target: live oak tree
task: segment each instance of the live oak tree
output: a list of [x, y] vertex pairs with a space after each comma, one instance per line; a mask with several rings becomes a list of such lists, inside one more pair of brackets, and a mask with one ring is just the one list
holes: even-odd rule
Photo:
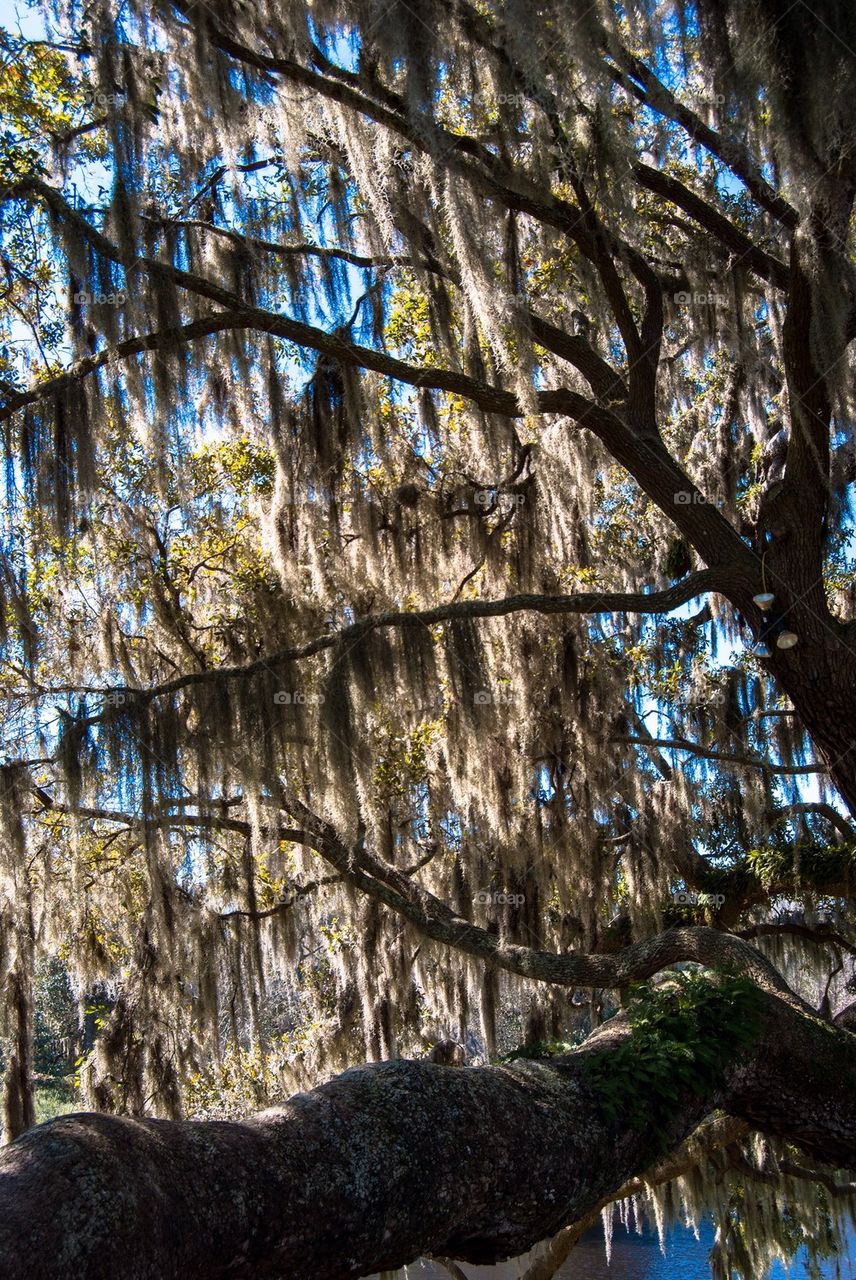
[[[3, 489], [0, 951], [6, 1147], [0, 1157], [0, 1271], [11, 1276], [359, 1276], [427, 1253], [488, 1262], [551, 1240], [527, 1275], [548, 1278], [598, 1211], [644, 1206], [658, 1219], [717, 1214], [714, 1274], [754, 1276], [808, 1238], [831, 1250], [854, 1200], [856, 1141], [852, 891], [856, 850], [856, 657], [849, 487], [856, 477], [850, 349], [856, 326], [851, 220], [856, 183], [855, 13], [847, 4], [744, 0], [675, 4], [326, 2], [45, 4], [40, 37], [2, 36]], [[96, 1034], [80, 1075], [90, 1114], [32, 1129], [33, 972], [45, 955], [64, 961]], [[235, 1061], [261, 1071], [260, 1099], [329, 1081], [249, 1121], [187, 1122], [203, 1086]], [[498, 1020], [516, 1016], [528, 1057], [467, 1069], [416, 1060], [436, 1038], [474, 1035], [495, 1062]], [[269, 993], [286, 990], [292, 1034], [270, 1079]], [[585, 1002], [588, 1039], [551, 1057]]]

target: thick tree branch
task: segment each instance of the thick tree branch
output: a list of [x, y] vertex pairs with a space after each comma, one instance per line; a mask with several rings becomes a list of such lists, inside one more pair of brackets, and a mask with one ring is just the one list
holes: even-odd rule
[[[329, 631], [306, 642], [276, 651], [243, 665], [187, 673], [148, 689], [122, 688], [129, 696], [146, 699], [169, 695], [189, 687], [216, 680], [244, 678], [288, 661], [297, 661], [357, 640], [375, 630], [392, 628], [427, 627], [460, 619], [476, 620], [528, 612], [544, 615], [623, 613], [650, 614], [667, 613], [699, 595], [711, 591], [726, 591], [730, 575], [724, 570], [702, 570], [661, 591], [645, 593], [586, 592], [567, 595], [518, 595], [495, 600], [455, 601], [422, 610], [395, 610], [368, 616], [342, 628]], [[103, 689], [104, 695], [115, 694], [117, 690]]]
[[682, 1092], [661, 1124], [634, 1126], [604, 1109], [599, 1082], [633, 1032], [621, 1017], [564, 1059], [489, 1068], [459, 1068], [399, 1060], [357, 1069], [243, 1123], [179, 1123], [95, 1115], [64, 1117], [32, 1130], [0, 1153], [0, 1251], [6, 1274], [34, 1279], [141, 1280], [152, 1275], [189, 1280], [286, 1275], [296, 1280], [340, 1280], [398, 1267], [425, 1253], [483, 1263], [518, 1254], [582, 1218], [656, 1163], [664, 1139], [674, 1149], [718, 1106], [753, 1127], [796, 1142], [812, 1157], [846, 1166], [856, 1158], [856, 1089], [842, 1090], [842, 1081], [856, 1079], [856, 1038], [806, 1017], [775, 996], [760, 995], [752, 1047], [731, 1054], [719, 1084]]
[[49, 399], [73, 384], [84, 379], [118, 359], [124, 359], [146, 352], [175, 349], [178, 345], [220, 332], [241, 327], [241, 313], [233, 311], [212, 314], [174, 329], [159, 331], [127, 339], [77, 361], [60, 374], [44, 380], [21, 392], [10, 390], [6, 393], [6, 403], [0, 406], [0, 422], [8, 420], [23, 407]]
[[741, 264], [780, 290], [787, 291], [789, 284], [789, 268], [785, 262], [757, 246], [750, 237], [714, 207], [683, 184], [664, 172], [640, 162], [634, 166], [633, 173], [638, 182], [648, 190], [667, 199], [692, 217], [698, 224], [717, 238], [723, 246], [736, 255]]
[[852, 841], [856, 840], [856, 827], [843, 815], [830, 804], [819, 802], [802, 802], [783, 806], [770, 814], [770, 820], [784, 819], [797, 815], [814, 815], [825, 818], [847, 840]]
[[[229, 295], [232, 307], [178, 327], [127, 339], [76, 362], [61, 374], [38, 383], [26, 391], [7, 390], [7, 404], [0, 408], [0, 421], [6, 420], [27, 405], [52, 397], [74, 382], [90, 376], [116, 359], [123, 359], [146, 352], [173, 349], [181, 344], [223, 331], [254, 328], [266, 333], [274, 332], [285, 317], [255, 308], [255, 321], [251, 320], [237, 295]], [[627, 398], [627, 389], [620, 376], [583, 338], [569, 334], [531, 311], [526, 317], [533, 339], [547, 350], [572, 364], [585, 377], [600, 400], [606, 404], [619, 403]], [[408, 260], [364, 258], [344, 251], [317, 249], [319, 256], [337, 256], [356, 265], [371, 267], [409, 265], [437, 271], [436, 264], [418, 264]], [[314, 329], [314, 341], [302, 343], [310, 348], [332, 354], [328, 339], [334, 336]], [[315, 246], [283, 246], [266, 245], [272, 252], [313, 254]], [[237, 240], [252, 244], [253, 239], [204, 224], [200, 224]], [[418, 385], [427, 385], [428, 369], [413, 367], [413, 375], [419, 378]], [[366, 349], [351, 345], [355, 363], [364, 368], [370, 367], [358, 355]], [[471, 381], [474, 394], [479, 395], [485, 387]], [[457, 283], [457, 276], [444, 270], [441, 275]], [[461, 383], [455, 393], [463, 394]]]
[[[17, 197], [30, 193], [41, 198], [57, 216], [71, 222], [102, 256], [124, 267], [127, 273], [139, 270], [171, 281], [180, 287], [220, 305], [232, 313], [228, 326], [222, 316], [201, 322], [215, 327], [250, 328], [291, 340], [300, 346], [318, 351], [346, 366], [373, 371], [404, 384], [463, 396], [487, 412], [520, 418], [524, 412], [513, 392], [482, 383], [455, 370], [410, 365], [383, 352], [348, 342], [336, 332], [329, 332], [257, 306], [251, 306], [238, 295], [205, 278], [158, 259], [140, 256], [132, 259], [70, 206], [55, 188], [35, 177], [21, 181], [0, 194], [0, 198]], [[536, 393], [540, 411], [565, 415], [594, 427], [599, 420], [602, 429], [620, 428], [620, 421], [593, 401], [571, 390], [561, 388]], [[169, 341], [169, 331], [130, 341], [159, 345]], [[20, 407], [24, 400], [18, 397], [2, 411], [6, 417]], [[92, 358], [101, 361], [101, 354]]]
[[698, 114], [678, 101], [674, 95], [643, 62], [607, 35], [605, 42], [618, 67], [607, 64], [607, 69], [616, 81], [641, 101], [682, 126], [686, 133], [724, 163], [743, 183], [760, 206], [788, 228], [795, 228], [798, 220], [797, 211], [771, 187], [745, 149], [731, 139], [727, 139], [702, 121]]

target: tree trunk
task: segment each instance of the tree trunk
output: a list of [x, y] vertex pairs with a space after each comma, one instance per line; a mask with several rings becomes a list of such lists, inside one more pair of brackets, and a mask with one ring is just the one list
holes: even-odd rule
[[11, 1142], [35, 1123], [35, 1109], [33, 1085], [33, 1050], [32, 995], [29, 974], [19, 966], [7, 978], [7, 1018], [10, 1024], [10, 1033], [6, 1042], [6, 1063], [3, 1082], [3, 1142]]
[[773, 611], [800, 639], [792, 650], [774, 648], [770, 668], [787, 692], [853, 817], [856, 811], [856, 628], [835, 618], [828, 606], [823, 575], [832, 489], [830, 436], [833, 428], [833, 390], [849, 339], [843, 319], [851, 309], [847, 289], [852, 275], [846, 247], [854, 193], [852, 182], [830, 168], [817, 178], [811, 210], [791, 242], [790, 285], [782, 340], [790, 430], [784, 478], [764, 495], [759, 512], [758, 537], [765, 573], [765, 585], [776, 597]]
[[856, 1163], [856, 1037], [806, 1016], [781, 998], [763, 995], [753, 1047], [738, 1052], [715, 1090], [670, 1102], [666, 1121], [637, 1127], [612, 1118], [591, 1069], [593, 1057], [609, 1063], [632, 1034], [622, 1014], [565, 1059], [477, 1070], [401, 1060], [357, 1069], [244, 1123], [181, 1123], [92, 1115], [60, 1118], [33, 1130], [0, 1153], [0, 1276], [5, 1280], [144, 1280], [211, 1280], [215, 1277], [288, 1277], [292, 1280], [339, 1280], [399, 1267], [426, 1253], [484, 1264], [518, 1254], [581, 1218], [662, 1156], [664, 1140], [673, 1148], [716, 1106], [761, 1129], [788, 1137], [819, 1160]]
[[856, 653], [853, 646], [852, 628], [845, 628], [827, 613], [828, 622], [820, 615], [797, 607], [788, 615], [788, 625], [800, 635], [800, 645], [789, 651], [776, 650], [770, 665], [793, 704], [821, 759], [827, 767], [830, 779], [838, 790], [851, 816], [856, 820]]
[[0, 1022], [5, 1062], [2, 1085], [2, 1136], [4, 1142], [11, 1142], [35, 1123], [35, 1106], [33, 1082], [33, 985], [34, 951], [31, 916], [27, 910], [24, 920], [11, 924], [0, 921], [0, 958], [2, 958], [4, 927], [6, 946], [11, 942], [14, 961], [5, 978]]

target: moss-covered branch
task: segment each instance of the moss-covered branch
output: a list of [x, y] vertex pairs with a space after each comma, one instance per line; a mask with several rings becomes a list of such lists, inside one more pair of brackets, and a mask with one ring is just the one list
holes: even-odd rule
[[[856, 1037], [801, 1014], [783, 1000], [726, 980], [647, 998], [565, 1058], [475, 1070], [399, 1060], [355, 1070], [243, 1123], [176, 1123], [91, 1115], [62, 1118], [31, 1131], [0, 1154], [0, 1250], [5, 1276], [28, 1274], [32, 1280], [117, 1280], [151, 1276], [197, 1278], [288, 1275], [297, 1280], [341, 1280], [399, 1266], [426, 1252], [484, 1263], [519, 1253], [580, 1219], [657, 1161], [665, 1143], [676, 1148], [714, 1108], [800, 1145], [809, 1155], [846, 1166], [856, 1161]], [[651, 1085], [661, 1102], [654, 1119], [633, 1106], [628, 1061], [641, 1062], [653, 1043], [680, 1070], [667, 1088], [662, 1071]], [[721, 1041], [715, 1048], [696, 1032], [709, 1015], [716, 1019]]]

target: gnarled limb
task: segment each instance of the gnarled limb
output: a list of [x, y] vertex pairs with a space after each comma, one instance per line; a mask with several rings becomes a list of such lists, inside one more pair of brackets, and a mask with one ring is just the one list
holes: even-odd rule
[[519, 976], [564, 986], [618, 989], [651, 976], [676, 962], [690, 960], [714, 968], [727, 968], [747, 975], [763, 990], [789, 1001], [795, 1009], [810, 1011], [810, 1007], [794, 994], [777, 969], [756, 949], [738, 937], [710, 927], [677, 927], [634, 943], [613, 954], [558, 953], [501, 941], [495, 934], [461, 917], [439, 898], [415, 883], [404, 873], [365, 849], [350, 849], [329, 822], [316, 815], [296, 797], [284, 795], [283, 805], [315, 840], [314, 846], [335, 869], [358, 889], [384, 903], [413, 924], [425, 936], [492, 963], [496, 967]]
[[270, 1276], [339, 1280], [400, 1266], [427, 1252], [483, 1264], [522, 1252], [581, 1218], [659, 1161], [664, 1139], [675, 1148], [715, 1106], [764, 1131], [796, 1141], [810, 1156], [846, 1166], [856, 1160], [856, 1038], [800, 1013], [778, 997], [759, 994], [757, 1033], [752, 1047], [734, 1051], [719, 1085], [700, 1094], [687, 1090], [671, 1108], [666, 1124], [628, 1125], [603, 1105], [603, 1073], [632, 1032], [621, 1016], [565, 1059], [488, 1068], [449, 1068], [425, 1062], [395, 1061], [357, 1069], [246, 1122], [175, 1123], [93, 1115], [64, 1117], [33, 1130], [0, 1153], [0, 1275], [38, 1280], [120, 1280]]

